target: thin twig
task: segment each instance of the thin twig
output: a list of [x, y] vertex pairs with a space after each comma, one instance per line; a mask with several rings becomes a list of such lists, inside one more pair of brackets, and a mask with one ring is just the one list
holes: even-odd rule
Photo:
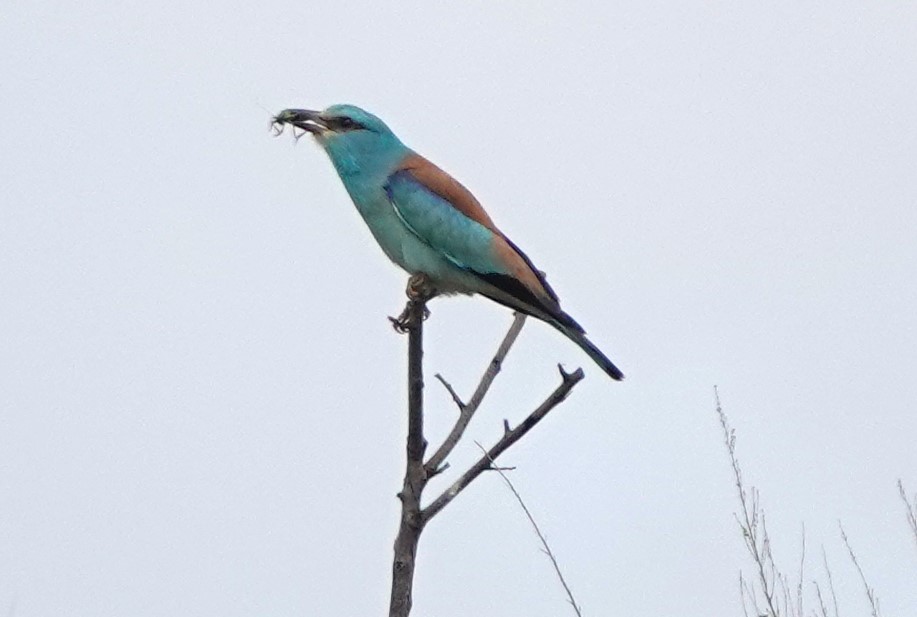
[[424, 509], [421, 514], [424, 524], [434, 517], [477, 477], [490, 466], [490, 462], [497, 459], [499, 455], [519, 440], [544, 418], [548, 413], [565, 399], [576, 384], [584, 378], [584, 372], [579, 368], [572, 373], [567, 373], [559, 367], [562, 380], [561, 384], [549, 395], [545, 401], [524, 420], [521, 424], [505, 433], [497, 443], [446, 490]]
[[543, 547], [544, 551], [551, 561], [558, 578], [564, 589], [567, 595], [568, 601], [578, 617], [583, 617], [580, 608], [576, 602], [571, 590], [563, 576], [556, 558], [545, 537], [522, 498], [508, 477], [503, 471], [504, 468], [497, 467], [484, 448], [479, 442], [475, 441], [475, 443], [491, 464], [491, 469], [497, 471], [515, 497], [536, 533]]
[[740, 569], [739, 576], [739, 584], [740, 596], [742, 604], [743, 613], [744, 617], [749, 617], [746, 600], [747, 593], [746, 592], [747, 585], [744, 579], [744, 577]]
[[515, 313], [514, 320], [468, 403], [463, 403], [460, 398], [448, 382], [439, 375], [435, 375], [445, 387], [460, 410], [459, 416], [449, 434], [441, 445], [425, 464], [426, 472], [432, 476], [442, 471], [442, 465], [458, 443], [497, 375], [501, 370], [503, 362], [525, 323], [526, 315], [519, 313]]
[[461, 412], [468, 406], [464, 403], [461, 399], [457, 393], [449, 382], [445, 380], [440, 373], [436, 373], [434, 376], [446, 389]]
[[861, 580], [864, 586], [865, 592], [870, 604], [871, 610], [872, 617], [880, 617], [879, 600], [873, 588], [869, 584], [854, 552], [850, 544], [847, 536], [840, 521], [838, 521], [840, 532], [843, 540], [848, 550], [850, 557], [858, 572]]
[[840, 617], [840, 615], [837, 611], [837, 593], [834, 589], [834, 578], [831, 574], [831, 569], [828, 565], [828, 556], [825, 552], [825, 548], [824, 545], [821, 549], [821, 558], [825, 565], [825, 571], [828, 575], [828, 587], [831, 591], [831, 601], [834, 605], [834, 617]]
[[819, 612], [813, 613], [819, 617], [829, 617], [827, 612], [827, 608], [825, 604], [824, 599], [822, 595], [820, 586], [816, 579], [811, 582], [815, 589], [816, 595], [819, 605]]
[[823, 562], [826, 572], [829, 585], [829, 589], [831, 593], [834, 612], [834, 617], [839, 617], [838, 607], [838, 603], [835, 588], [833, 584], [833, 578], [823, 545], [822, 547]]
[[806, 549], [806, 541], [805, 526], [803, 522], [801, 533], [801, 551], [798, 582], [796, 591], [797, 607], [796, 613], [797, 617], [804, 617], [803, 608], [803, 595], [804, 573]]
[[913, 534], [915, 542], [917, 542], [917, 495], [914, 496], [914, 503], [912, 505], [907, 496], [902, 480], [899, 477], [897, 484], [900, 496], [905, 505], [907, 520]]

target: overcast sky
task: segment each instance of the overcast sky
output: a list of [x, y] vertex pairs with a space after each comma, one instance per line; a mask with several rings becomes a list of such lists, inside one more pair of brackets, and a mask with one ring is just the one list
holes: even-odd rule
[[[355, 102], [382, 117], [407, 143], [471, 187], [498, 225], [545, 271], [569, 311], [629, 377], [613, 384], [577, 347], [541, 323], [529, 322], [469, 436], [488, 445], [500, 436], [503, 417], [517, 422], [557, 384], [556, 362], [588, 372], [569, 400], [502, 460], [552, 543], [585, 615], [701, 617], [740, 614], [736, 573], [750, 567], [732, 514], [738, 506], [713, 402], [716, 383], [735, 429], [747, 481], [761, 489], [778, 565], [795, 574], [803, 523], [809, 550], [806, 578], [822, 577], [820, 547], [828, 554], [844, 615], [867, 614], [865, 597], [836, 530], [841, 519], [887, 617], [917, 613], [917, 553], [894, 482], [917, 489], [917, 7], [900, 2], [354, 3], [71, 2], [7, 0], [0, 18], [0, 611], [18, 617], [376, 615], [386, 611], [405, 440], [405, 342], [385, 319], [402, 308], [405, 277], [376, 247], [323, 153], [314, 144], [269, 134], [268, 117], [281, 109]], [[553, 616], [572, 613], [517, 504], [496, 476], [484, 476], [433, 522], [422, 539], [415, 592], [415, 615]], [[512, 317], [481, 297], [435, 300], [427, 327], [426, 370], [442, 373], [467, 397]], [[448, 395], [428, 378], [428, 437], [435, 443], [456, 415]], [[478, 455], [469, 439], [452, 458], [455, 474]], [[449, 477], [431, 483], [434, 496]]]

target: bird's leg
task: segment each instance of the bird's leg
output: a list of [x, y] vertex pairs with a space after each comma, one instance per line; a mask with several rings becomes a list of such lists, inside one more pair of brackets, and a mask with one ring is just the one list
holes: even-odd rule
[[417, 273], [410, 276], [406, 288], [406, 294], [409, 299], [414, 301], [425, 302], [435, 297], [438, 293], [433, 283], [427, 275], [423, 273]]
[[420, 304], [422, 308], [422, 319], [426, 320], [431, 313], [425, 304], [437, 295], [437, 291], [432, 282], [426, 274], [422, 273], [417, 273], [410, 276], [406, 288], [406, 294], [409, 300], [405, 310], [408, 311], [413, 305]]
[[420, 319], [425, 320], [429, 317], [430, 312], [425, 303], [436, 296], [437, 292], [430, 279], [423, 273], [417, 273], [410, 276], [406, 288], [406, 293], [408, 300], [404, 310], [397, 318], [389, 317], [394, 329], [400, 333], [405, 333], [414, 325], [415, 309], [419, 304], [422, 308]]

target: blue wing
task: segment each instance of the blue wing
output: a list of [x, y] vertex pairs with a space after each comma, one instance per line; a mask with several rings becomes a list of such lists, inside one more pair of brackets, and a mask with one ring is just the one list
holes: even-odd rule
[[460, 268], [481, 273], [491, 273], [510, 274], [505, 265], [501, 264], [493, 247], [495, 235], [493, 231], [465, 215], [450, 202], [419, 182], [408, 170], [400, 170], [391, 175], [385, 186], [386, 193], [396, 213], [408, 229], [424, 242]]

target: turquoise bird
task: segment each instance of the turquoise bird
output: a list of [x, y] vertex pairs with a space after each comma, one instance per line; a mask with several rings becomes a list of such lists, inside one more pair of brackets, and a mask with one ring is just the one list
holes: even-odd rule
[[415, 277], [420, 274], [432, 287], [435, 294], [480, 294], [508, 307], [547, 322], [583, 349], [612, 379], [621, 380], [624, 374], [586, 337], [584, 329], [560, 307], [558, 296], [524, 252], [500, 231], [471, 192], [441, 169], [403, 144], [381, 119], [353, 105], [338, 104], [321, 111], [286, 109], [272, 119], [280, 131], [286, 123], [311, 134], [328, 155], [357, 209], [385, 254], [396, 264]]

